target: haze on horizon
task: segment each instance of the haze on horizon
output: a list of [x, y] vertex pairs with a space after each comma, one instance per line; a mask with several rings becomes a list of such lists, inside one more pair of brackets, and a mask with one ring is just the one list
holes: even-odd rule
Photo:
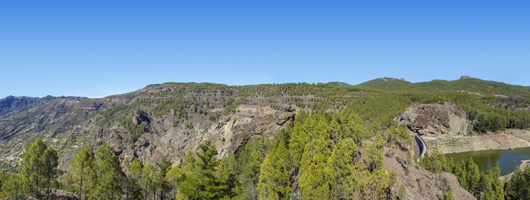
[[127, 1], [101, 1], [77, 2], [52, 0], [48, 1], [30, 1], [0, 2], [0, 67], [2, 74], [0, 85], [0, 98], [10, 95], [19, 96], [78, 96], [99, 97], [133, 91], [151, 84], [170, 82], [207, 82], [240, 85], [271, 83], [304, 82], [312, 83], [337, 81], [356, 84], [384, 76], [402, 78], [412, 82], [423, 82], [435, 79], [454, 80], [463, 75], [511, 84], [530, 86], [530, 60], [530, 13], [528, 9], [530, 2], [524, 1], [497, 2], [493, 1], [468, 2], [454, 1], [435, 2], [411, 1], [348, 2], [342, 1], [269, 1], [265, 2], [227, 1], [176, 2], [164, 1], [135, 2]]

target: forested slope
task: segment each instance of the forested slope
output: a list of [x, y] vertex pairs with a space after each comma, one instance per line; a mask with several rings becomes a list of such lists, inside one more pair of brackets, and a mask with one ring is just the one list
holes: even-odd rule
[[[411, 105], [422, 103], [453, 103], [465, 111], [472, 124], [474, 134], [513, 128], [528, 128], [530, 124], [528, 96], [530, 90], [526, 87], [473, 79], [411, 83], [400, 80], [377, 79], [357, 86], [337, 82], [326, 84], [270, 84], [247, 86], [232, 86], [204, 83], [168, 83], [149, 86], [135, 92], [98, 99], [77, 99], [59, 98], [0, 118], [0, 134], [4, 168], [12, 172], [20, 172], [22, 163], [22, 173], [9, 175], [2, 184], [4, 198], [19, 193], [23, 196], [39, 196], [34, 188], [54, 187], [76, 192], [84, 198], [110, 199], [125, 196], [130, 198], [247, 199], [358, 199], [405, 198], [407, 190], [400, 177], [384, 168], [383, 155], [401, 162], [404, 168], [417, 167], [412, 158], [413, 144], [406, 127], [398, 125], [393, 119]], [[38, 172], [36, 176], [46, 180], [35, 184], [25, 171], [26, 159], [21, 162], [23, 144], [38, 136], [40, 142], [56, 151], [57, 159], [43, 159], [50, 161], [49, 174]], [[477, 197], [489, 189], [476, 190], [464, 187]], [[454, 167], [447, 167], [442, 170], [433, 170], [434, 174], [442, 171], [455, 172]], [[446, 187], [435, 190], [450, 196]], [[427, 168], [431, 164], [421, 164]]]

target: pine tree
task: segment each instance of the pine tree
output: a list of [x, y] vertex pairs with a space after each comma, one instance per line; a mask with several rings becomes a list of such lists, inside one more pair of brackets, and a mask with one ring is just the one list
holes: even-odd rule
[[198, 192], [198, 191], [193, 189], [193, 184], [195, 184], [196, 180], [195, 166], [194, 164], [196, 160], [193, 153], [189, 150], [187, 150], [181, 164], [181, 168], [184, 175], [184, 180], [179, 183], [179, 190], [189, 198], [197, 198]]
[[[260, 172], [260, 167], [265, 157], [268, 139], [262, 138], [256, 138], [248, 141], [242, 149], [238, 152], [237, 158], [234, 156], [229, 156], [225, 159], [227, 163], [227, 167], [230, 169], [231, 173], [238, 174], [237, 177], [240, 182], [240, 188], [238, 188], [238, 198], [243, 199], [257, 199], [258, 197], [257, 185], [259, 180]], [[281, 128], [277, 135], [281, 135], [285, 130]]]
[[156, 173], [156, 168], [151, 165], [152, 164], [146, 164], [142, 169], [142, 177], [141, 182], [144, 188], [144, 198], [147, 199], [150, 195], [149, 196], [151, 190], [152, 191], [154, 187], [153, 183], [153, 179]]
[[177, 195], [177, 190], [178, 192], [179, 188], [178, 184], [185, 178], [184, 175], [184, 174], [181, 169], [177, 167], [172, 167], [167, 173], [165, 177], [165, 179], [169, 184], [173, 192], [173, 199], [176, 199]]
[[290, 195], [289, 180], [289, 171], [287, 165], [289, 161], [288, 157], [289, 153], [284, 142], [276, 140], [277, 141], [272, 148], [267, 154], [260, 169], [260, 174], [258, 186], [258, 193], [259, 199], [268, 200], [284, 199], [288, 199]]
[[309, 140], [306, 144], [302, 158], [299, 173], [301, 175], [299, 183], [303, 199], [321, 199], [330, 197], [330, 192], [329, 187], [331, 180], [331, 171], [326, 171], [326, 163], [331, 153], [329, 148], [331, 140], [329, 138], [329, 129], [325, 121], [322, 116], [316, 115], [318, 123], [314, 127], [312, 131], [308, 132]]
[[[200, 145], [202, 151], [197, 153], [198, 160], [196, 159], [191, 172], [187, 170], [186, 179], [180, 186], [182, 192], [190, 199], [219, 199], [234, 196], [228, 183], [224, 182], [222, 178], [216, 172], [220, 162], [215, 156], [217, 155], [217, 150], [208, 139], [206, 142]], [[190, 163], [186, 163], [186, 167], [190, 167]]]
[[355, 192], [358, 191], [357, 174], [355, 167], [355, 158], [359, 153], [356, 145], [353, 139], [350, 138], [339, 141], [338, 143], [334, 148], [334, 150], [327, 162], [326, 171], [331, 174], [331, 184], [330, 182], [332, 198], [335, 199], [352, 199]]
[[141, 183], [143, 172], [143, 165], [139, 162], [137, 158], [134, 158], [132, 162], [130, 163], [129, 168], [129, 173], [128, 177], [129, 181], [129, 187], [127, 193], [129, 194], [130, 192], [132, 199], [143, 199], [143, 196], [141, 191], [143, 190]]
[[506, 183], [506, 187], [505, 191], [506, 199], [530, 199], [530, 188], [528, 187], [530, 183], [530, 167], [527, 166], [524, 170], [524, 171], [521, 170], [519, 166], [516, 166], [510, 180]]
[[289, 149], [290, 155], [292, 160], [291, 160], [294, 167], [298, 167], [300, 166], [300, 162], [307, 142], [310, 138], [307, 133], [312, 131], [313, 127], [312, 127], [314, 122], [312, 118], [308, 118], [308, 119], [304, 121], [295, 119], [295, 125], [292, 131], [292, 132], [289, 143]]
[[105, 143], [101, 145], [95, 156], [97, 162], [96, 169], [97, 174], [98, 178], [98, 184], [95, 190], [95, 194], [96, 194], [98, 198], [107, 199], [120, 199], [123, 193], [122, 184], [125, 180], [125, 176], [121, 169], [119, 161], [115, 154], [107, 147]]
[[49, 147], [45, 149], [45, 151], [41, 158], [45, 164], [43, 167], [44, 174], [43, 179], [44, 177], [44, 186], [46, 189], [47, 199], [49, 199], [50, 187], [51, 189], [52, 185], [58, 185], [56, 178], [57, 178], [58, 174], [57, 165], [58, 167], [58, 157], [57, 153], [53, 148]]
[[402, 184], [401, 183], [398, 193], [398, 198], [401, 200], [407, 199], [406, 198], [406, 192], [407, 194], [406, 187]]
[[80, 194], [82, 200], [83, 196], [87, 199], [86, 195], [94, 189], [89, 186], [95, 185], [90, 183], [95, 179], [93, 171], [95, 170], [95, 159], [93, 151], [90, 144], [88, 144], [87, 147], [83, 148], [74, 158], [71, 163], [70, 177], [73, 182], [75, 187], [73, 189]]
[[27, 199], [25, 194], [23, 190], [24, 188], [23, 180], [22, 179], [21, 174], [11, 174], [13, 175], [9, 175], [9, 177], [2, 184], [0, 196], [3, 199], [7, 199], [20, 200]]
[[384, 168], [383, 156], [384, 152], [384, 142], [380, 134], [376, 134], [376, 138], [372, 144], [368, 145], [367, 153], [368, 155], [368, 159], [370, 164], [369, 166], [370, 170], [380, 170]]
[[152, 179], [152, 188], [154, 196], [154, 199], [164, 199], [164, 193], [166, 185], [165, 182], [164, 177], [165, 179], [165, 174], [159, 168], [154, 175]]
[[466, 175], [466, 181], [469, 188], [468, 191], [475, 195], [473, 196], [478, 196], [480, 195], [478, 191], [478, 186], [480, 179], [480, 172], [477, 165], [474, 162], [472, 158], [473, 157], [469, 157], [466, 162], [465, 167]]
[[168, 193], [171, 189], [171, 188], [165, 180], [165, 176], [167, 172], [171, 169], [172, 163], [166, 156], [163, 156], [160, 162], [156, 162], [156, 165], [158, 169], [158, 176], [156, 176], [156, 183], [157, 189], [159, 193], [160, 198], [164, 199], [167, 192]]
[[389, 187], [392, 187], [391, 182], [388, 176], [384, 170], [376, 169], [372, 171], [364, 170], [361, 175], [360, 183], [361, 189], [360, 188], [361, 194], [361, 198], [366, 199], [387, 199], [388, 194], [387, 193]]
[[[21, 172], [22, 176], [23, 183], [25, 187], [26, 193], [33, 196], [37, 198], [41, 198], [40, 188], [49, 188], [53, 180], [54, 182], [58, 172], [57, 170], [58, 160], [56, 151], [52, 148], [46, 146], [42, 139], [38, 138], [37, 139], [33, 139], [29, 142], [25, 144], [25, 152], [22, 157], [23, 159]], [[50, 192], [47, 189], [46, 193]]]

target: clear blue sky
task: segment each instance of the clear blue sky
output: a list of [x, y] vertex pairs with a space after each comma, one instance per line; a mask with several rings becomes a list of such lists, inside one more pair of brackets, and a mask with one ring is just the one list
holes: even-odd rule
[[69, 95], [97, 97], [132, 91], [153, 83], [174, 82], [210, 82], [239, 85], [267, 83], [340, 81], [355, 84], [384, 76], [402, 78], [412, 82], [428, 81], [433, 79], [456, 80], [462, 75], [526, 86], [530, 86], [530, 1], [272, 1], [142, 1], [134, 0], [112, 1], [55, 1], [51, 0], [27, 1], [0, 1], [0, 98], [10, 95], [21, 96]]

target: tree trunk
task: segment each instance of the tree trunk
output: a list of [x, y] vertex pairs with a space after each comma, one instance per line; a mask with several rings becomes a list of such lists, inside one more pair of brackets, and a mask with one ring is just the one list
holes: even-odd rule
[[173, 200], [176, 200], [176, 181], [174, 181], [173, 184], [174, 188], [173, 189], [173, 195], [174, 193], [173, 198], [174, 196]]
[[144, 191], [145, 197], [143, 198], [147, 199], [148, 197], [148, 189], [147, 188], [148, 184], [146, 180], [146, 182]]
[[[82, 189], [83, 181], [83, 177], [81, 174], [80, 180], [80, 184], [79, 188], [80, 196], [81, 200], [82, 200], [83, 193]], [[86, 200], [86, 195], [85, 198]]]

